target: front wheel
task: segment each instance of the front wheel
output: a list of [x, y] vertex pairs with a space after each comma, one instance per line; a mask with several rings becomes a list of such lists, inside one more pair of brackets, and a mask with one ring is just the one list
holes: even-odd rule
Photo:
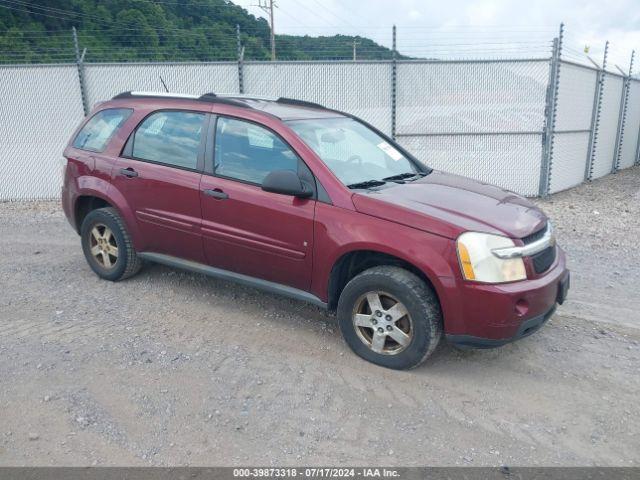
[[101, 278], [112, 281], [122, 280], [134, 275], [140, 270], [141, 261], [137, 256], [130, 237], [122, 219], [114, 208], [101, 208], [92, 211], [86, 216], [81, 226], [81, 237], [83, 252], [88, 263], [94, 272]]
[[409, 369], [420, 365], [435, 349], [442, 334], [442, 317], [437, 297], [431, 288], [421, 279], [411, 272], [395, 266], [379, 266], [366, 270], [355, 277], [346, 285], [339, 299], [337, 313], [339, 325], [346, 342], [356, 354], [373, 363], [392, 369]]

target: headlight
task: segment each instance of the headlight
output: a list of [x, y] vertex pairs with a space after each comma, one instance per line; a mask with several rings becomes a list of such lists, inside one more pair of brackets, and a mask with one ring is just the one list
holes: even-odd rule
[[511, 239], [502, 236], [475, 232], [466, 232], [459, 236], [456, 243], [457, 252], [463, 276], [467, 280], [489, 283], [499, 283], [516, 281], [526, 279], [526, 271], [522, 258], [516, 258], [502, 259], [493, 254], [492, 250], [510, 247], [514, 247], [515, 243]]

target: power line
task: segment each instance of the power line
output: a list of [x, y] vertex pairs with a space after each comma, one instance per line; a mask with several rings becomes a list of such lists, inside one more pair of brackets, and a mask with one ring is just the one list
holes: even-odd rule
[[323, 6], [318, 0], [311, 0], [322, 9], [324, 10], [335, 18], [339, 20], [355, 30], [359, 30], [359, 27], [354, 26], [354, 25], [344, 19], [340, 16], [333, 12], [334, 11], [327, 6]]
[[161, 5], [189, 6], [193, 6], [211, 8], [246, 8], [246, 6], [238, 4], [232, 3], [221, 5], [211, 5], [210, 3], [178, 2], [174, 1], [154, 0], [149, 0], [153, 3]]
[[271, 60], [275, 61], [276, 57], [275, 48], [275, 38], [274, 15], [274, 8], [276, 5], [275, 0], [265, 0], [264, 2], [260, 0], [257, 6], [268, 14], [270, 19], [269, 23], [270, 25], [270, 32], [271, 54]]
[[[134, 22], [122, 22], [118, 21], [104, 22], [101, 18], [88, 14], [73, 11], [35, 5], [19, 0], [0, 0], [8, 3], [0, 3], [0, 7], [29, 14], [69, 21], [80, 20], [72, 17], [77, 16], [83, 18], [87, 18], [100, 25], [107, 28], [117, 28], [118, 30], [139, 31], [141, 26]], [[154, 27], [150, 25], [154, 30], [163, 32], [172, 31], [180, 32], [181, 35], [193, 35], [198, 28], [203, 29], [207, 27], [198, 27], [188, 30], [177, 27], [169, 29]], [[36, 9], [36, 11], [28, 10], [29, 9]], [[237, 6], [239, 9], [244, 7]]]
[[320, 19], [329, 25], [329, 29], [333, 27], [333, 23], [332, 21], [327, 19], [318, 12], [318, 10], [312, 10], [305, 5], [305, 4], [300, 2], [297, 0], [293, 0], [293, 1], [304, 9], [314, 18], [318, 18]]
[[[36, 5], [20, 0], [2, 0], [2, 1], [12, 5], [30, 9], [40, 10], [52, 14], [61, 15], [64, 17], [56, 17], [67, 20], [77, 20], [73, 16], [90, 19], [102, 23], [104, 23], [101, 18], [94, 15], [55, 8]], [[26, 11], [29, 13], [39, 15], [45, 15], [38, 11], [32, 12]]]

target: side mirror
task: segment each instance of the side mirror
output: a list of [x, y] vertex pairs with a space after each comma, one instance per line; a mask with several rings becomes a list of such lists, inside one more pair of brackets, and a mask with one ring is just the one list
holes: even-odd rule
[[313, 191], [301, 181], [297, 173], [290, 170], [276, 170], [269, 173], [262, 182], [262, 188], [264, 191], [294, 196], [302, 198], [307, 198], [313, 195]]

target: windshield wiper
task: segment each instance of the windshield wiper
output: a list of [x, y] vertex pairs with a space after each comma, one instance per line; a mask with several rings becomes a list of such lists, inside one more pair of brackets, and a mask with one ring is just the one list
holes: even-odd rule
[[383, 180], [378, 180], [372, 179], [370, 180], [366, 180], [366, 181], [349, 184], [347, 186], [348, 188], [353, 189], [364, 189], [383, 185], [387, 182]]
[[406, 172], [408, 173], [403, 173], [383, 178], [383, 180], [388, 181], [395, 181], [408, 179], [414, 177], [422, 177], [426, 176], [426, 173], [422, 172]]

